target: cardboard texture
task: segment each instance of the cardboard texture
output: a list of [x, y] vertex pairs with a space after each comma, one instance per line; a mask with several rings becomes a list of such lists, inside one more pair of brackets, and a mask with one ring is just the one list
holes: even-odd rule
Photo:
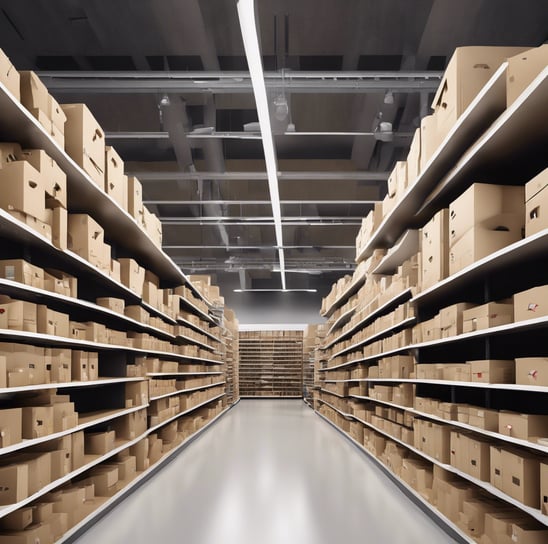
[[502, 491], [517, 500], [528, 506], [535, 508], [540, 508], [540, 465], [539, 458], [528, 454], [520, 450], [510, 450], [502, 449]]
[[105, 146], [105, 192], [111, 196], [125, 211], [128, 207], [128, 185], [126, 176], [124, 174], [124, 163], [114, 148], [110, 146]]
[[516, 378], [516, 383], [523, 385], [548, 386], [548, 358], [538, 357], [532, 357], [530, 358], [518, 358], [515, 360]]
[[90, 216], [86, 214], [68, 214], [68, 248], [91, 263], [96, 265], [102, 261], [102, 257], [104, 241], [104, 232], [102, 227]]
[[0, 82], [4, 85], [17, 101], [20, 101], [20, 75], [4, 52], [0, 48]]
[[472, 382], [490, 383], [515, 383], [515, 365], [513, 360], [478, 360], [470, 362], [471, 366]]
[[509, 57], [516, 55], [524, 50], [524, 48], [511, 47], [469, 46], [467, 47], [458, 47], [451, 58], [432, 104], [437, 117], [438, 130], [443, 134], [447, 134], [465, 110], [503, 62]]
[[463, 331], [464, 333], [493, 327], [506, 324], [513, 322], [513, 304], [505, 303], [499, 303], [491, 302], [486, 304], [472, 308], [463, 312]]
[[21, 212], [43, 222], [47, 222], [49, 217], [46, 211], [45, 202], [45, 187], [43, 179], [40, 173], [29, 163], [25, 161], [18, 161], [5, 164], [0, 170], [0, 207], [10, 212]]
[[544, 286], [535, 287], [515, 294], [513, 298], [514, 302], [514, 321], [516, 322], [548, 316], [548, 285], [542, 285]]
[[441, 209], [423, 228], [421, 238], [422, 247], [421, 252], [422, 262], [421, 266], [422, 288], [424, 290], [448, 276], [449, 270], [449, 256], [448, 252], [449, 248], [448, 231], [448, 209]]
[[128, 186], [127, 190], [128, 198], [128, 212], [139, 222], [141, 222], [142, 210], [143, 206], [142, 197], [142, 186], [140, 182], [137, 177], [131, 176], [127, 177]]
[[62, 108], [67, 118], [65, 127], [66, 151], [80, 167], [88, 173], [90, 177], [100, 188], [104, 190], [105, 166], [105, 137], [102, 129], [86, 105], [82, 104], [62, 104]]
[[502, 410], [499, 413], [499, 427], [498, 432], [507, 436], [531, 441], [535, 441], [539, 438], [544, 438], [548, 437], [548, 415], [524, 414]]
[[527, 50], [508, 58], [508, 62], [506, 86], [507, 107], [511, 105], [521, 94], [527, 87], [548, 64], [548, 45], [544, 44], [539, 47]]

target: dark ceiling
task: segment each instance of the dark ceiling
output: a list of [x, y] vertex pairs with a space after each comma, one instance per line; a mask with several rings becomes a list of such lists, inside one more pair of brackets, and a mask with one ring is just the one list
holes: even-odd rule
[[[225, 296], [235, 287], [280, 288], [275, 236], [261, 140], [254, 131], [244, 133], [244, 126], [258, 121], [249, 78], [235, 0], [21, 0], [0, 2], [0, 45], [19, 69], [38, 69], [59, 102], [87, 102], [126, 164], [126, 170], [141, 178], [149, 207], [163, 219], [165, 251], [188, 273], [213, 273]], [[541, 45], [548, 37], [548, 3], [543, 0], [257, 0], [263, 64], [269, 76], [267, 89], [271, 108], [280, 94], [288, 101], [289, 113], [281, 122], [272, 114], [278, 164], [288, 288], [318, 288], [317, 304], [333, 282], [354, 268], [355, 238], [363, 215], [386, 194], [386, 177], [396, 161], [406, 157], [411, 134], [428, 111], [429, 100], [454, 49], [463, 45]], [[393, 141], [383, 142], [374, 135], [381, 120], [393, 123]], [[288, 122], [294, 124], [295, 133], [287, 133]], [[53, 71], [67, 77], [44, 77]]]

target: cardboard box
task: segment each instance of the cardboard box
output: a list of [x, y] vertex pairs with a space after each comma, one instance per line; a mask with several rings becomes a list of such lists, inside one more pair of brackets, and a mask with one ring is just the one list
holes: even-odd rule
[[[19, 157], [21, 153], [21, 147], [18, 143], [10, 142], [0, 142], [0, 169], [6, 164], [20, 160]], [[0, 49], [0, 58], [2, 53]], [[0, 61], [1, 64], [1, 58]]]
[[469, 309], [464, 311], [463, 316], [463, 332], [465, 333], [477, 330], [481, 330], [506, 324], [513, 322], [513, 304], [505, 303], [499, 303], [491, 302], [486, 304]]
[[41, 175], [46, 194], [47, 208], [54, 208], [58, 206], [65, 208], [67, 207], [67, 179], [65, 173], [49, 155], [43, 150], [39, 149], [24, 149], [18, 155], [18, 160], [23, 160], [29, 162]]
[[542, 285], [544, 286], [535, 287], [515, 294], [513, 298], [514, 302], [514, 321], [516, 322], [543, 317], [548, 316], [548, 285]]
[[39, 333], [52, 335], [62, 337], [70, 337], [69, 316], [70, 315], [59, 312], [53, 310], [44, 305], [39, 304], [36, 308], [37, 314], [37, 332]]
[[540, 464], [540, 496], [541, 510], [544, 515], [548, 515], [548, 462], [544, 462]]
[[499, 413], [499, 426], [498, 433], [525, 440], [534, 441], [539, 438], [544, 438], [548, 437], [548, 415], [524, 414], [502, 410]]
[[530, 358], [518, 358], [515, 360], [516, 378], [516, 384], [540, 386], [548, 386], [548, 358], [538, 357], [532, 357]]
[[4, 52], [0, 48], [0, 81], [14, 97], [18, 101], [20, 101], [20, 75]]
[[468, 421], [469, 425], [493, 432], [498, 432], [499, 424], [499, 411], [478, 407], [470, 406], [468, 412]]
[[420, 129], [421, 134], [420, 171], [424, 171], [430, 159], [434, 154], [443, 140], [438, 130], [438, 123], [435, 115], [429, 115], [422, 118]]
[[28, 527], [23, 531], [15, 531], [8, 534], [0, 535], [0, 544], [41, 544], [43, 543], [48, 544], [52, 541], [52, 537], [49, 524], [36, 524]]
[[123, 299], [111, 297], [101, 297], [96, 299], [96, 304], [102, 307], [107, 308], [115, 312], [123, 315], [125, 307], [125, 300]]
[[468, 443], [468, 459], [467, 457], [468, 468], [466, 472], [473, 477], [483, 481], [489, 481], [490, 477], [490, 443], [486, 441], [477, 439], [470, 436], [471, 437], [467, 437]]
[[540, 465], [539, 458], [528, 454], [521, 450], [510, 450], [502, 449], [502, 491], [517, 500], [528, 506], [535, 508], [540, 508]]
[[407, 158], [407, 186], [413, 186], [419, 176], [421, 169], [421, 132], [420, 128], [416, 128], [409, 150]]
[[448, 209], [442, 209], [423, 227], [421, 236], [422, 244], [421, 255], [422, 261], [421, 265], [422, 289], [424, 290], [447, 277], [449, 273], [448, 216]]
[[513, 360], [479, 360], [470, 362], [471, 366], [472, 382], [490, 383], [515, 383], [515, 365]]
[[502, 448], [494, 445], [490, 445], [490, 483], [499, 490], [503, 490], [503, 476], [502, 478], [503, 471]]
[[115, 448], [115, 431], [109, 431], [107, 432], [99, 432], [85, 433], [84, 439], [85, 441], [85, 445], [84, 449], [86, 454], [103, 455]]
[[[483, 225], [489, 229], [504, 226], [512, 230], [520, 229], [523, 225], [522, 219], [524, 210], [524, 186], [509, 186], [475, 183], [449, 205], [449, 235], [451, 248], [459, 240], [472, 228], [479, 225]], [[499, 218], [492, 222], [488, 222], [493, 218]]]
[[528, 182], [526, 183], [525, 188], [525, 202], [528, 202], [534, 197], [542, 191], [548, 186], [548, 168], [546, 168]]
[[457, 47], [448, 64], [444, 75], [432, 104], [437, 118], [438, 130], [444, 135], [449, 132], [458, 119], [506, 58], [511, 57], [522, 52], [525, 48], [515, 47], [471, 46], [467, 47]]
[[548, 529], [544, 526], [529, 519], [525, 519], [512, 524], [511, 540], [512, 544], [544, 544], [548, 539]]
[[508, 63], [506, 85], [507, 107], [511, 105], [548, 64], [548, 45], [544, 44], [539, 47], [527, 50], [508, 58]]
[[34, 406], [30, 407], [22, 407], [22, 438], [29, 439], [43, 437], [53, 433], [54, 431], [53, 406]]
[[0, 527], [2, 530], [15, 531], [21, 531], [33, 523], [33, 507], [23, 507], [6, 515], [0, 519]]
[[0, 410], [0, 449], [22, 441], [22, 412], [21, 408], [13, 408], [9, 409], [4, 409]]
[[92, 264], [98, 265], [102, 260], [104, 241], [104, 232], [102, 227], [90, 216], [86, 214], [68, 214], [68, 248]]
[[46, 211], [45, 200], [46, 196], [44, 183], [41, 174], [29, 163], [25, 161], [17, 161], [6, 164], [0, 169], [0, 206], [9, 212], [21, 212], [44, 223], [48, 222], [49, 216]]
[[38, 109], [47, 114], [49, 107], [49, 93], [46, 86], [42, 82], [38, 76], [32, 71], [20, 71], [20, 81], [21, 103], [28, 109]]
[[452, 275], [462, 270], [483, 258], [522, 239], [522, 219], [512, 215], [506, 215], [505, 217], [499, 216], [486, 221], [471, 228], [457, 241], [451, 247], [449, 253], [449, 274]]
[[136, 467], [137, 471], [142, 471], [146, 470], [149, 466], [148, 454], [149, 452], [149, 438], [147, 437], [130, 447], [130, 454], [136, 458]]
[[525, 236], [527, 237], [542, 231], [548, 227], [548, 190], [546, 188], [534, 196], [525, 204]]
[[67, 450], [58, 450], [51, 452], [51, 473], [52, 481], [62, 478], [71, 472], [72, 468], [72, 464], [71, 453]]
[[0, 505], [9, 505], [20, 501], [26, 498], [29, 494], [28, 487], [28, 481], [29, 475], [28, 466], [23, 463], [17, 463], [0, 467]]
[[119, 476], [118, 467], [109, 465], [107, 466], [101, 465], [94, 469], [91, 474], [89, 479], [94, 485], [96, 496], [110, 496], [110, 489], [118, 482]]
[[68, 214], [67, 210], [61, 207], [55, 207], [52, 212], [52, 221], [51, 225], [52, 229], [52, 243], [59, 249], [63, 251], [68, 249]]
[[127, 176], [128, 188], [127, 190], [128, 194], [128, 212], [140, 223], [142, 219], [142, 211], [143, 205], [142, 196], [142, 186], [140, 182], [137, 177], [131, 176]]
[[473, 304], [469, 303], [459, 303], [442, 309], [439, 314], [441, 334], [441, 338], [456, 336], [463, 333], [463, 312], [473, 307]]
[[115, 432], [116, 437], [127, 440], [134, 440], [145, 432], [147, 427], [147, 413], [145, 409], [137, 411], [112, 421], [112, 428]]
[[7, 328], [15, 330], [30, 332], [37, 332], [37, 305], [31, 302], [15, 300], [5, 296], [0, 296], [0, 309], [3, 309], [7, 315]]
[[42, 289], [44, 288], [44, 271], [40, 268], [29, 263], [22, 259], [13, 259], [9, 260], [0, 260], [0, 276], [8, 280], [24, 284], [30, 286]]
[[65, 127], [66, 151], [80, 167], [87, 172], [92, 180], [102, 189], [104, 189], [105, 167], [105, 137], [102, 129], [85, 104], [63, 104], [62, 108], [67, 118]]
[[123, 284], [139, 296], [142, 296], [143, 290], [145, 271], [135, 260], [126, 258], [119, 259], [121, 271], [121, 280]]
[[124, 163], [114, 148], [110, 146], [105, 146], [105, 165], [106, 169], [105, 178], [105, 192], [111, 196], [124, 210], [127, 210], [128, 204], [128, 185], [126, 177], [124, 175]]
[[51, 473], [51, 452], [44, 452], [42, 453], [28, 453], [18, 454], [17, 460], [27, 465], [28, 469], [28, 491], [29, 495], [36, 493], [44, 487], [52, 482]]
[[150, 315], [146, 309], [139, 305], [131, 305], [125, 307], [124, 311], [124, 315], [139, 322], [144, 324], [148, 324], [150, 319]]
[[73, 471], [81, 467], [85, 464], [85, 439], [83, 430], [70, 434], [71, 440], [71, 446], [72, 468]]

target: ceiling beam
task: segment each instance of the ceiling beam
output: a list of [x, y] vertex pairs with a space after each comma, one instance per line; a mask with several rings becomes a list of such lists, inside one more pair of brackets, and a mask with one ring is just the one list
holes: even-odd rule
[[164, 245], [161, 247], [165, 250], [186, 249], [202, 249], [206, 250], [215, 249], [242, 250], [260, 250], [271, 251], [281, 249], [287, 250], [302, 249], [316, 249], [320, 248], [327, 249], [355, 249], [355, 245], [325, 245], [321, 244], [309, 245], [286, 245], [282, 246], [264, 245], [199, 245], [193, 244], [195, 245]]
[[[136, 176], [141, 182], [154, 181], [173, 181], [177, 180], [186, 181], [192, 181], [202, 179], [211, 179], [229, 181], [263, 181], [267, 179], [267, 175], [265, 171], [250, 172], [199, 172], [159, 171], [129, 170], [129, 174]], [[287, 171], [285, 172], [278, 172], [278, 181], [324, 181], [386, 181], [391, 172], [358, 171]]]
[[[146, 72], [56, 71], [41, 71], [37, 73], [48, 88], [56, 93], [68, 93], [83, 92], [87, 94], [138, 93], [194, 93], [221, 94], [252, 93], [252, 84], [249, 72], [228, 72], [214, 71], [192, 72]], [[267, 90], [283, 87], [289, 93], [363, 93], [392, 91], [397, 92], [434, 92], [438, 88], [442, 73], [437, 71], [379, 72], [315, 72], [285, 71], [284, 76], [281, 71], [265, 73], [265, 83]]]
[[[199, 205], [216, 204], [239, 205], [271, 205], [271, 200], [144, 200], [143, 203], [147, 205]], [[380, 200], [331, 200], [324, 199], [326, 200], [281, 200], [280, 205], [289, 205], [294, 204], [298, 205], [305, 204], [354, 204], [358, 205], [367, 204], [374, 204]]]

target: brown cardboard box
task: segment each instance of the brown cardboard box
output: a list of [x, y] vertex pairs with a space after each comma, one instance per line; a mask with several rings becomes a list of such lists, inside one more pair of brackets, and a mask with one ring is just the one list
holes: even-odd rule
[[528, 201], [525, 206], [525, 237], [530, 236], [548, 228], [548, 189], [545, 188]]
[[463, 333], [463, 312], [473, 307], [473, 304], [469, 303], [458, 303], [440, 310], [440, 318], [441, 338], [452, 337]]
[[70, 434], [71, 440], [71, 448], [72, 466], [72, 470], [75, 470], [81, 467], [85, 464], [85, 439], [83, 430]]
[[548, 515], [548, 462], [542, 462], [540, 465], [540, 496], [541, 510], [544, 515]]
[[22, 441], [22, 412], [21, 408], [13, 408], [9, 409], [4, 409], [0, 410], [0, 449]]
[[4, 85], [17, 101], [20, 101], [20, 75], [4, 52], [0, 48], [0, 82]]
[[121, 280], [123, 284], [139, 296], [142, 296], [145, 272], [144, 270], [135, 260], [127, 258], [119, 259], [121, 270]]
[[51, 383], [67, 383], [71, 381], [71, 349], [51, 349], [47, 348], [45, 351], [46, 362], [51, 365], [51, 374], [50, 379]]
[[533, 357], [531, 358], [519, 358], [515, 360], [516, 376], [516, 384], [542, 386], [548, 386], [548, 358], [538, 357]]
[[419, 127], [415, 131], [414, 136], [412, 140], [407, 158], [407, 182], [408, 186], [412, 186], [419, 176], [421, 169], [421, 131]]
[[[58, 127], [48, 113], [41, 111], [43, 110], [32, 108], [34, 109], [29, 109], [30, 114], [35, 117], [38, 122], [43, 128], [46, 133], [56, 142], [58, 146], [61, 150], [65, 148], [64, 125], [62, 129]], [[64, 111], [63, 114], [64, 117]]]
[[429, 115], [422, 118], [420, 127], [421, 135], [420, 167], [420, 172], [424, 171], [431, 158], [437, 150], [443, 139], [442, 135], [439, 133], [437, 120], [435, 115]]
[[506, 58], [516, 55], [524, 50], [524, 48], [514, 47], [470, 46], [466, 47], [458, 47], [451, 58], [432, 104], [438, 121], [438, 130], [444, 135], [449, 132], [458, 119]]
[[539, 458], [528, 454], [524, 451], [520, 450], [502, 450], [502, 491], [508, 495], [528, 506], [535, 508], [540, 508], [540, 465]]
[[479, 360], [470, 362], [471, 366], [472, 382], [490, 383], [515, 383], [515, 365], [513, 360]]
[[71, 373], [73, 381], [89, 381], [90, 379], [88, 352], [77, 350], [72, 350], [71, 355]]
[[112, 428], [115, 432], [117, 438], [121, 438], [127, 440], [134, 440], [145, 432], [147, 427], [147, 415], [146, 410], [139, 410], [139, 411], [128, 414], [120, 418], [118, 418], [112, 422]]
[[[521, 228], [524, 209], [524, 186], [510, 186], [475, 183], [449, 205], [449, 235], [451, 248], [467, 232], [473, 227], [481, 224], [490, 227], [491, 225], [484, 223], [494, 217], [499, 217], [503, 224], [515, 229], [516, 217], [518, 222], [517, 227]], [[493, 228], [499, 226], [495, 221]], [[505, 221], [510, 221], [510, 225], [506, 225]]]
[[149, 438], [147, 437], [130, 447], [130, 454], [136, 458], [136, 467], [137, 471], [142, 471], [146, 470], [149, 466], [148, 454], [149, 450]]
[[21, 212], [42, 222], [47, 223], [49, 217], [46, 211], [45, 200], [46, 196], [43, 178], [39, 172], [29, 163], [25, 161], [17, 161], [4, 164], [0, 171], [0, 206], [9, 212]]
[[128, 186], [128, 212], [136, 219], [140, 222], [142, 217], [142, 210], [143, 206], [142, 195], [142, 186], [140, 182], [137, 177], [131, 176], [127, 176]]
[[21, 531], [33, 523], [33, 511], [32, 507], [23, 507], [7, 515], [0, 519], [0, 527], [2, 530], [15, 531]]
[[500, 216], [486, 221], [471, 228], [461, 236], [462, 237], [451, 246], [449, 253], [449, 274], [452, 275], [495, 252], [508, 246], [518, 241], [522, 238], [522, 225], [524, 221], [516, 216], [507, 214], [505, 217]]
[[119, 475], [120, 480], [126, 481], [126, 482], [131, 480], [135, 477], [137, 469], [136, 464], [136, 456], [126, 455], [125, 456], [121, 456], [116, 459], [113, 464], [118, 467]]
[[44, 288], [49, 291], [75, 298], [79, 297], [78, 296], [77, 288], [78, 282], [76, 278], [62, 271], [51, 269], [45, 269], [44, 284]]
[[55, 207], [52, 212], [52, 243], [59, 249], [63, 251], [68, 249], [68, 215], [67, 210], [61, 207]]
[[5, 296], [0, 296], [0, 308], [7, 312], [7, 328], [15, 330], [30, 332], [37, 332], [37, 305], [31, 302], [15, 300]]
[[40, 268], [29, 263], [22, 259], [14, 259], [10, 260], [0, 260], [0, 276], [8, 280], [20, 283], [42, 289], [44, 288], [44, 271]]
[[548, 538], [548, 529], [544, 526], [529, 519], [524, 520], [512, 523], [512, 527], [511, 540], [512, 544], [544, 544]]
[[68, 246], [70, 250], [87, 260], [92, 264], [97, 265], [102, 261], [104, 238], [104, 232], [102, 227], [90, 216], [86, 214], [68, 214]]
[[29, 494], [33, 494], [37, 492], [47, 485], [52, 482], [51, 475], [51, 452], [44, 452], [42, 453], [26, 453], [18, 455], [18, 460], [27, 465], [28, 469], [28, 490]]
[[468, 450], [469, 442], [466, 438], [466, 433], [454, 430], [450, 434], [450, 464], [454, 467], [464, 472], [468, 472], [468, 466], [469, 454]]
[[503, 490], [503, 467], [502, 448], [494, 445], [490, 445], [490, 483], [499, 490]]
[[62, 478], [71, 472], [72, 468], [72, 464], [71, 453], [67, 450], [58, 450], [51, 452], [51, 473], [52, 481]]
[[484, 440], [480, 440], [471, 436], [467, 437], [468, 445], [468, 456], [467, 460], [468, 464], [468, 469], [465, 471], [473, 477], [483, 481], [489, 481], [490, 477], [490, 443]]
[[448, 209], [442, 209], [422, 228], [422, 248], [421, 252], [422, 262], [421, 266], [422, 284], [422, 289], [424, 290], [447, 277], [449, 272], [448, 237]]
[[67, 187], [66, 174], [58, 165], [44, 150], [38, 149], [24, 149], [17, 156], [18, 160], [23, 160], [28, 162], [41, 174], [46, 194], [47, 208], [54, 208], [60, 206], [66, 209], [67, 205]]
[[105, 146], [105, 164], [106, 168], [105, 183], [105, 191], [125, 210], [127, 210], [128, 204], [128, 186], [126, 177], [124, 175], [124, 163], [114, 148], [110, 146]]
[[548, 168], [546, 168], [528, 182], [526, 183], [525, 188], [525, 202], [528, 202], [535, 196], [545, 189], [548, 185]]
[[539, 47], [527, 50], [509, 58], [508, 61], [506, 88], [507, 98], [507, 107], [511, 105], [525, 89], [540, 73], [548, 64], [548, 45], [544, 44]]
[[516, 322], [548, 316], [548, 285], [542, 285], [544, 286], [535, 287], [515, 294], [513, 298], [514, 302], [514, 321]]
[[[410, 376], [414, 369], [414, 361], [413, 357], [409, 356], [396, 356], [389, 359], [391, 367], [390, 378], [401, 378], [406, 379], [410, 378]], [[362, 370], [367, 370], [367, 367]], [[362, 376], [365, 378], [366, 376]]]
[[120, 314], [124, 314], [125, 300], [123, 299], [111, 297], [101, 297], [96, 299], [96, 304], [103, 307], [111, 310]]
[[[17, 143], [11, 142], [0, 142], [0, 169], [6, 164], [17, 161], [22, 151], [21, 146]], [[0, 58], [2, 54], [0, 49]], [[1, 64], [1, 57], [0, 62]]]
[[124, 315], [137, 321], [144, 324], [148, 324], [150, 319], [150, 315], [146, 309], [139, 305], [131, 305], [125, 307], [124, 311]]
[[85, 433], [84, 439], [85, 441], [85, 445], [84, 449], [86, 454], [101, 455], [105, 454], [114, 449], [115, 445], [115, 431], [109, 431], [107, 432], [101, 432]]
[[102, 129], [85, 104], [63, 104], [62, 108], [67, 118], [65, 127], [66, 151], [82, 169], [86, 171], [94, 182], [102, 189], [104, 188], [105, 166], [105, 137]]
[[8, 505], [18, 502], [26, 498], [29, 493], [29, 485], [28, 481], [29, 475], [28, 466], [23, 463], [17, 463], [0, 467], [0, 505]]
[[91, 342], [104, 342], [106, 337], [106, 327], [104, 324], [93, 322], [85, 322], [86, 330], [86, 340], [89, 340]]
[[62, 337], [69, 337], [69, 315], [52, 310], [46, 306], [39, 304], [37, 307], [37, 332], [39, 333], [52, 335]]
[[468, 411], [469, 419], [468, 424], [489, 431], [498, 432], [499, 424], [499, 411], [472, 406], [470, 406]]
[[38, 76], [32, 71], [20, 71], [20, 80], [21, 102], [27, 109], [38, 109], [47, 114], [49, 107], [49, 93], [46, 86], [42, 82]]
[[34, 406], [30, 407], [22, 407], [22, 437], [26, 439], [32, 439], [46, 436], [54, 432], [53, 407], [51, 406]]
[[110, 496], [110, 488], [118, 482], [119, 478], [118, 466], [107, 465], [109, 466], [101, 465], [93, 470], [89, 479], [94, 484], [95, 496]]
[[508, 450], [504, 449], [502, 452], [502, 491], [517, 500], [528, 506], [535, 508], [540, 508], [540, 465], [539, 458], [528, 454], [522, 450]]
[[499, 413], [499, 427], [498, 432], [505, 435], [526, 440], [534, 441], [538, 438], [544, 438], [548, 437], [548, 415], [523, 414], [519, 413], [502, 410]]
[[464, 311], [463, 316], [463, 333], [499, 326], [513, 322], [513, 304], [505, 303], [499, 303], [491, 302], [486, 304], [469, 309]]
[[0, 544], [49, 544], [53, 542], [49, 524], [36, 524], [28, 527], [23, 531], [15, 531], [4, 535], [0, 535]]

